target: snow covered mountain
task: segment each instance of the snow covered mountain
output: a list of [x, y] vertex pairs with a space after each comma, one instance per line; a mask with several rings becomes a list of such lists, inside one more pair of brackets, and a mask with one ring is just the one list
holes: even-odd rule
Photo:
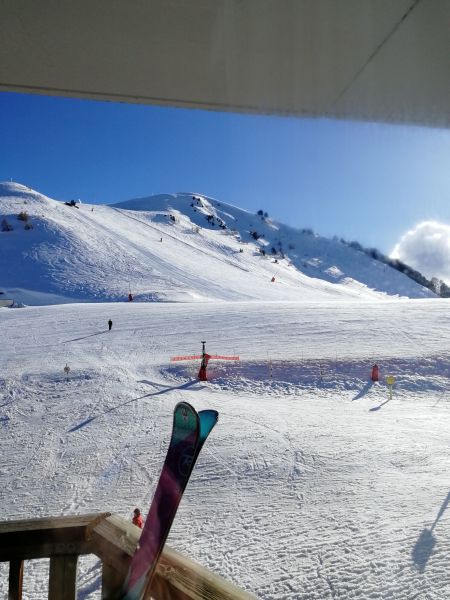
[[31, 305], [101, 301], [123, 301], [132, 293], [136, 301], [218, 301], [234, 300], [299, 301], [368, 300], [392, 296], [415, 298], [434, 297], [432, 293], [395, 270], [340, 242], [318, 236], [307, 230], [300, 231], [269, 219], [197, 194], [182, 193], [131, 200], [111, 206], [79, 204], [75, 206], [49, 198], [21, 184], [9, 182], [0, 184], [0, 290], [3, 296]]

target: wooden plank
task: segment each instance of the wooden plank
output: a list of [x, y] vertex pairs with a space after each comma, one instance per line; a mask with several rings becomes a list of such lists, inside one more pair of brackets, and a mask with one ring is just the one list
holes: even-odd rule
[[170, 598], [170, 600], [190, 600], [192, 599], [180, 590], [171, 586], [169, 581], [157, 573], [156, 572], [152, 582], [150, 591], [146, 597], [144, 597], [144, 600], [164, 600]]
[[76, 526], [86, 526], [99, 517], [105, 517], [110, 515], [112, 513], [106, 512], [101, 513], [95, 513], [80, 515], [73, 515], [54, 517], [48, 517], [24, 520], [13, 520], [0, 522], [0, 540], [2, 535], [2, 534], [10, 532], [27, 531], [46, 529], [68, 528]]
[[49, 589], [48, 600], [76, 600], [77, 594], [77, 574], [78, 556], [74, 555], [67, 555], [58, 557], [51, 557], [50, 562]]
[[23, 574], [23, 567], [24, 561], [19, 559], [10, 562], [9, 575], [9, 587], [8, 600], [22, 600]]
[[99, 523], [92, 531], [92, 552], [101, 558], [103, 562], [107, 564], [116, 570], [124, 576], [127, 574], [130, 561], [136, 549], [141, 534], [141, 530], [130, 522], [117, 515], [111, 515]]
[[149, 597], [153, 597], [157, 600], [168, 598], [176, 600], [256, 600], [255, 596], [243, 590], [188, 558], [171, 549], [166, 546], [159, 561], [155, 577], [152, 583], [151, 592]]
[[[164, 600], [168, 598], [172, 600], [255, 600], [254, 596], [244, 591], [186, 557], [170, 549], [166, 546], [159, 561], [155, 577], [152, 584], [148, 598], [152, 597], [158, 600]], [[92, 531], [93, 539], [93, 552], [112, 568], [125, 576], [128, 571], [128, 567], [139, 540], [142, 531], [118, 515], [111, 515], [99, 523]]]
[[47, 557], [66, 554], [91, 554], [90, 527], [111, 513], [97, 513], [97, 514], [16, 521], [12, 521], [0, 523], [0, 561], [7, 561], [15, 559], [27, 559]]
[[26, 545], [26, 540], [23, 540], [20, 545], [7, 549], [0, 549], [0, 562], [6, 562], [21, 559], [27, 560], [43, 558], [48, 558], [52, 556], [61, 556], [69, 554], [74, 554], [81, 555], [92, 554], [92, 546], [91, 542], [83, 541], [66, 543], [55, 541], [55, 543], [40, 543], [29, 546]]

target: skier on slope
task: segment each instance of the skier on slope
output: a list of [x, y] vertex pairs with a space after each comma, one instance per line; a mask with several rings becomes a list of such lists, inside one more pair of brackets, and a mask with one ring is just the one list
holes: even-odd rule
[[132, 523], [141, 529], [143, 528], [143, 523], [144, 523], [140, 510], [141, 509], [135, 508], [133, 512], [133, 514]]
[[112, 321], [110, 318], [108, 321], [109, 332], [111, 330], [112, 326]]

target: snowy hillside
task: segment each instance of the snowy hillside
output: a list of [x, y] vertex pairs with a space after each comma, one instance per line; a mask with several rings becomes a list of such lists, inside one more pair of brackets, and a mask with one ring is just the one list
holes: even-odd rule
[[419, 298], [433, 297], [432, 293], [391, 268], [339, 242], [296, 230], [229, 205], [194, 194], [162, 195], [106, 206], [80, 204], [73, 207], [46, 197], [20, 184], [2, 183], [0, 189], [0, 288], [5, 298], [32, 305], [74, 302], [124, 301], [130, 291], [138, 301], [196, 301], [241, 300], [291, 301], [367, 300], [392, 296]]
[[[0, 501], [3, 520], [111, 510], [129, 519], [135, 505], [147, 513], [167, 446], [174, 406], [181, 400], [220, 411], [219, 422], [204, 447], [169, 537], [169, 544], [263, 600], [441, 599], [450, 597], [448, 554], [449, 455], [450, 315], [448, 301], [437, 298], [399, 272], [346, 245], [292, 228], [197, 194], [160, 195], [109, 206], [69, 206], [13, 182], [0, 185], [0, 297], [37, 305], [14, 310], [0, 308], [1, 349], [0, 356]], [[78, 600], [100, 599], [101, 566], [92, 556], [80, 558]], [[48, 561], [37, 560], [25, 564], [24, 600], [47, 598]], [[171, 356], [198, 354], [205, 339], [208, 352], [241, 356], [239, 361], [210, 361], [207, 383], [197, 381], [198, 362], [171, 362]], [[7, 564], [0, 565], [0, 597], [7, 596]], [[375, 361], [381, 370], [380, 383], [373, 383], [369, 376]], [[396, 378], [391, 400], [385, 383], [388, 373]], [[136, 302], [124, 302], [131, 291]]]
[[[374, 302], [216, 302], [198, 306], [191, 303], [73, 304], [0, 311], [2, 350], [0, 354], [0, 501], [2, 520], [112, 510], [129, 519], [135, 505], [147, 513], [167, 446], [173, 406], [184, 399], [199, 409], [216, 408], [221, 416], [201, 455], [175, 521], [168, 543], [263, 600], [409, 600], [450, 598], [449, 552], [450, 520], [449, 504], [450, 368], [450, 302], [436, 299]], [[239, 363], [211, 361], [208, 382], [196, 381], [198, 362], [170, 363], [171, 355], [199, 353], [203, 338], [210, 352], [239, 355]], [[43, 600], [47, 597], [48, 561], [25, 562], [24, 600]], [[79, 600], [100, 600], [101, 567], [94, 558], [82, 557], [79, 567]], [[7, 597], [7, 564], [0, 565], [0, 597]], [[369, 378], [374, 360], [380, 365], [381, 382], [373, 385]], [[396, 377], [392, 401], [384, 382], [387, 373]], [[62, 369], [67, 362], [71, 370], [67, 379]], [[112, 330], [107, 332], [107, 319], [114, 321]]]

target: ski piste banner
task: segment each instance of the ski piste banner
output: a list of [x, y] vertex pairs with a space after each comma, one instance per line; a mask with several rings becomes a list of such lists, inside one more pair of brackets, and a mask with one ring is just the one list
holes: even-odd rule
[[[204, 355], [189, 355], [185, 356], [175, 356], [170, 358], [170, 361], [174, 362], [175, 361], [180, 361], [191, 360], [202, 359]], [[237, 356], [233, 356], [213, 355], [208, 355], [208, 360], [211, 359], [228, 360], [239, 361], [241, 357]]]
[[218, 420], [218, 412], [214, 410], [205, 410], [197, 413], [193, 407], [185, 402], [181, 402], [176, 405], [174, 412], [172, 433], [166, 457], [146, 521], [139, 542], [139, 546], [132, 559], [121, 597], [122, 600], [141, 600], [150, 589], [152, 578], [178, 508], [196, 461], [205, 441]]

